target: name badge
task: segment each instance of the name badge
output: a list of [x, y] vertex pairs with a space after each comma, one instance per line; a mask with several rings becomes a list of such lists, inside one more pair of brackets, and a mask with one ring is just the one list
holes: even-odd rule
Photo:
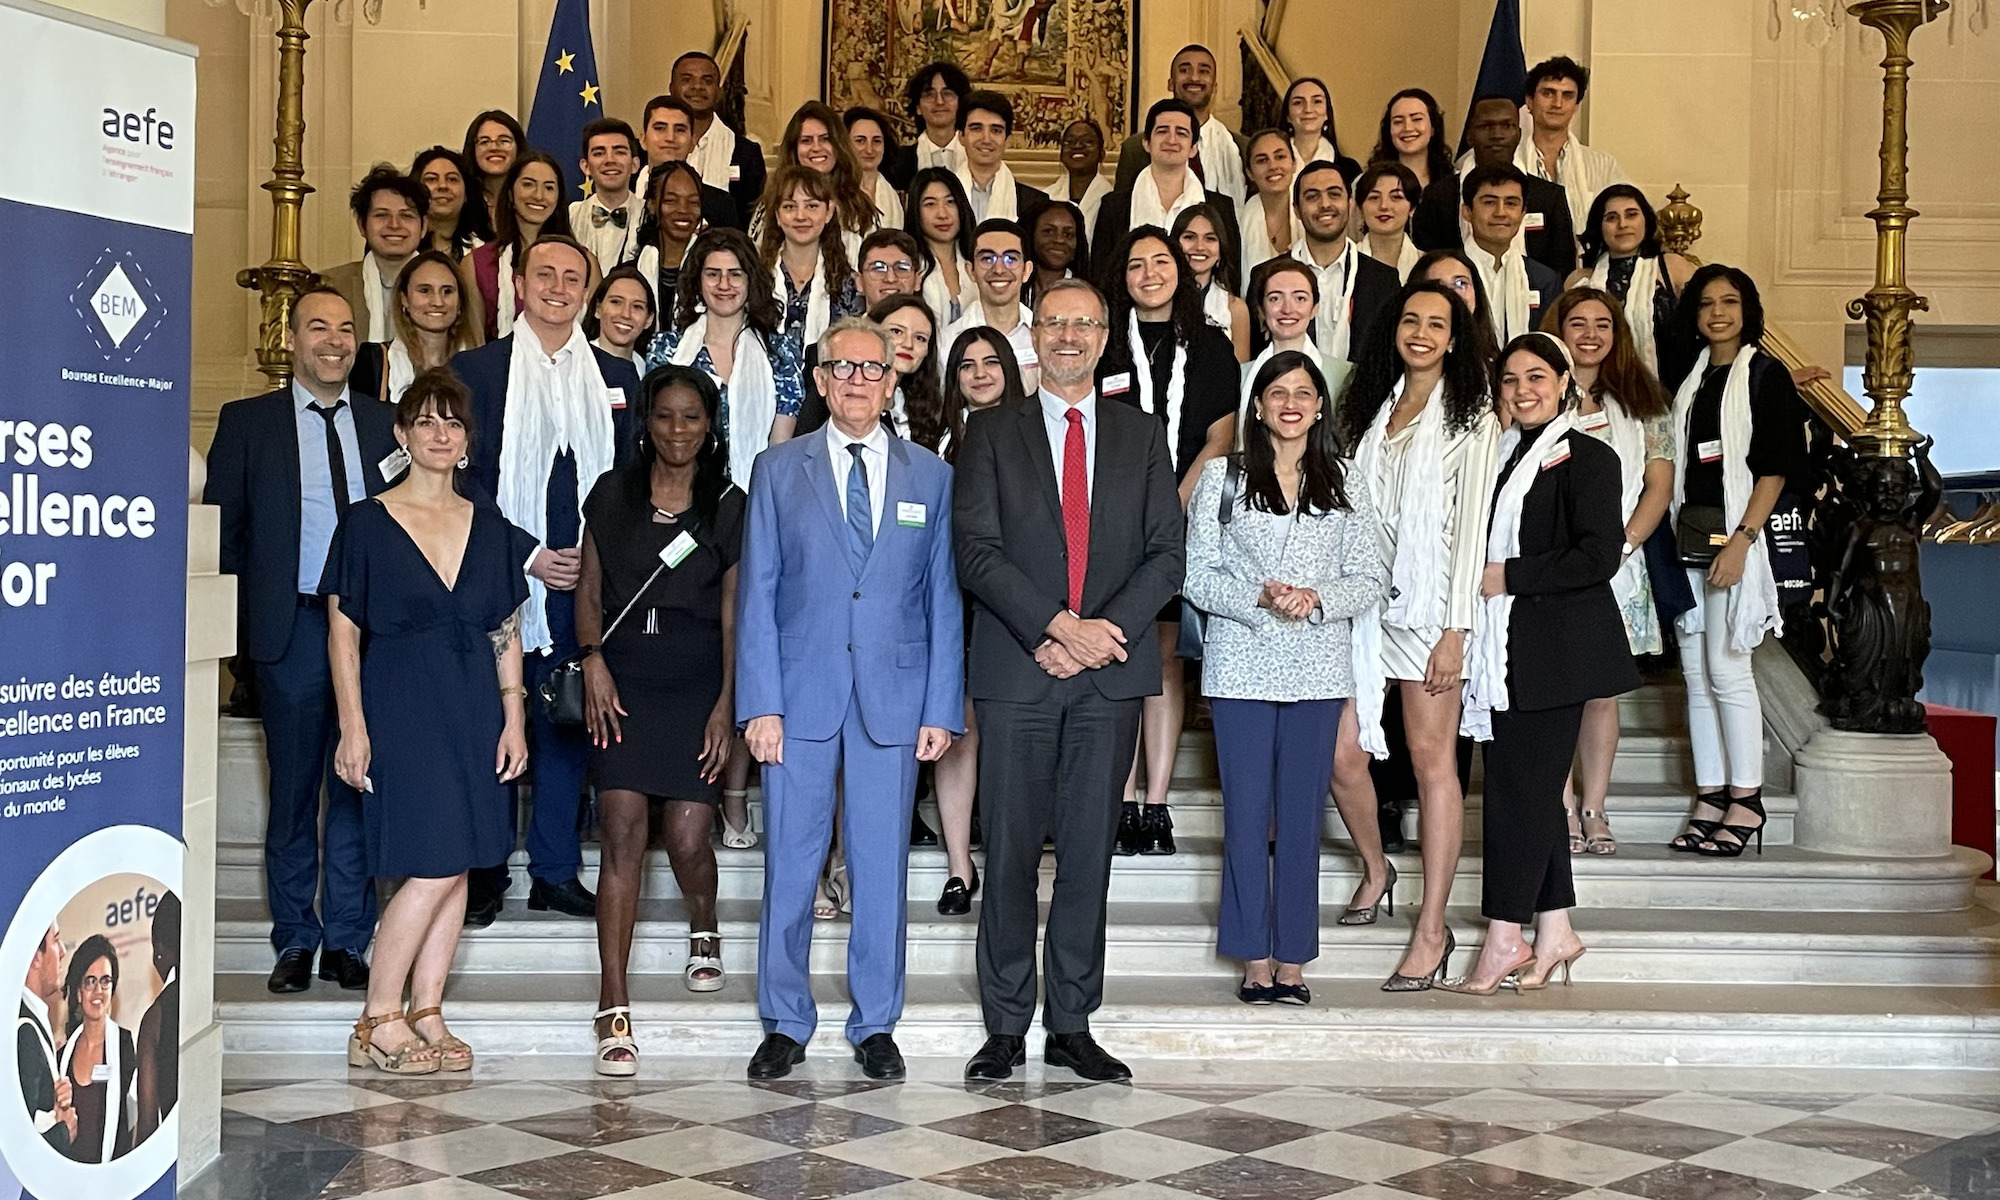
[[731, 183], [736, 183], [741, 181], [741, 167], [733, 163], [729, 168], [728, 178]]
[[1131, 374], [1122, 372], [1106, 377], [1100, 388], [1101, 394], [1106, 395], [1122, 394], [1131, 391]]
[[897, 523], [901, 526], [916, 527], [920, 528], [925, 526], [927, 522], [926, 506], [922, 503], [904, 501], [897, 504]]
[[668, 568], [678, 567], [697, 547], [697, 542], [691, 534], [684, 530], [661, 551], [659, 556]]
[[1535, 212], [1527, 214], [1524, 221], [1524, 228], [1529, 231], [1540, 231], [1544, 229], [1546, 224], [1544, 213]]
[[111, 1069], [107, 1064], [101, 1063], [93, 1067], [91, 1074], [93, 1084], [107, 1082], [112, 1078]]
[[1586, 432], [1596, 432], [1608, 428], [1609, 422], [1608, 414], [1601, 411], [1597, 413], [1582, 416], [1578, 422], [1578, 427]]
[[627, 407], [627, 397], [623, 388], [606, 386], [605, 391], [605, 398], [609, 406], [615, 410], [621, 410]]
[[1545, 455], [1540, 465], [1540, 470], [1546, 471], [1565, 462], [1570, 458], [1571, 454], [1567, 441], [1563, 441], [1554, 449]]
[[378, 462], [378, 470], [385, 481], [390, 480], [407, 470], [411, 462], [411, 457], [406, 449], [399, 447]]
[[1715, 440], [1699, 442], [1697, 449], [1699, 460], [1703, 463], [1712, 463], [1720, 460], [1723, 453], [1722, 443], [1720, 439]]

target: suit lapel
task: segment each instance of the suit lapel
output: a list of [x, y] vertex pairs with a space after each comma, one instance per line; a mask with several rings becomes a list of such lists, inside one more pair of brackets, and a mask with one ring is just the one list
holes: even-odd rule
[[844, 550], [848, 533], [840, 499], [835, 492], [832, 480], [828, 441], [824, 433], [816, 431], [806, 436], [809, 440], [801, 464], [806, 487], [812, 493], [830, 528]]
[[[1132, 493], [1124, 479], [1127, 463], [1115, 444], [1117, 419], [1125, 414], [1110, 415], [1109, 410], [1112, 405], [1099, 396], [1096, 403], [1097, 434], [1092, 473], [1089, 564], [1104, 561], [1106, 537], [1114, 499]], [[1091, 574], [1087, 566], [1084, 589], [1085, 603], [1089, 605], [1092, 597]], [[1142, 418], [1154, 420], [1152, 416], [1141, 413]]]
[[1061, 502], [1055, 466], [1049, 443], [1041, 401], [1038, 395], [1029, 398], [1021, 408], [1021, 419], [1018, 426], [1043, 495], [1048, 504], [1050, 513], [1060, 530], [1062, 522]]
[[888, 441], [882, 516], [863, 573], [864, 579], [878, 570], [891, 570], [890, 557], [901, 552], [902, 539], [897, 517], [899, 503], [913, 499], [908, 443], [892, 434]]
[[288, 453], [280, 456], [278, 467], [285, 494], [288, 498], [291, 521], [291, 540], [295, 545], [302, 535], [303, 517], [302, 479], [300, 459], [302, 450], [298, 430], [299, 417], [293, 392], [288, 388], [274, 395], [279, 402], [278, 410], [283, 420], [283, 436], [279, 444], [288, 448]]

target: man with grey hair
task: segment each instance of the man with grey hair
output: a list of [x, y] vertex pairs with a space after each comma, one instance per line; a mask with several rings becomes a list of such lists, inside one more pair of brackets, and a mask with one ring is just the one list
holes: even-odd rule
[[737, 593], [735, 710], [751, 751], [762, 767], [767, 853], [759, 937], [758, 1000], [767, 1035], [748, 1066], [750, 1079], [779, 1079], [803, 1060], [818, 1017], [808, 972], [815, 884], [828, 849], [838, 793], [846, 862], [854, 893], [847, 968], [853, 1008], [845, 1030], [856, 1060], [872, 1079], [902, 1079], [905, 1065], [892, 1036], [904, 999], [906, 876], [913, 790], [919, 761], [936, 761], [963, 730], [963, 631], [961, 602], [952, 555], [951, 469], [925, 448], [891, 434], [879, 419], [895, 385], [892, 344], [885, 328], [862, 317], [836, 321], [819, 340], [815, 376], [830, 413], [825, 429], [769, 447], [755, 459]]

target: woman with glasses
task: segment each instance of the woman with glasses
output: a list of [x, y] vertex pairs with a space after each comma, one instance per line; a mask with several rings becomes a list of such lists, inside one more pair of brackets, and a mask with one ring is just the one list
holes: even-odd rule
[[[461, 154], [462, 159], [471, 165], [477, 182], [488, 229], [497, 228], [499, 201], [503, 191], [503, 181], [519, 155], [528, 145], [526, 134], [516, 118], [503, 110], [490, 110], [476, 115], [468, 125]], [[475, 181], [468, 178], [468, 186]]]
[[59, 1059], [60, 1078], [67, 1079], [78, 1124], [67, 1149], [71, 1160], [88, 1163], [106, 1163], [131, 1152], [136, 1104], [135, 1082], [138, 1058], [132, 1033], [119, 1026], [111, 1015], [119, 979], [119, 961], [111, 941], [101, 934], [84, 939], [71, 958], [65, 982], [68, 1034]]

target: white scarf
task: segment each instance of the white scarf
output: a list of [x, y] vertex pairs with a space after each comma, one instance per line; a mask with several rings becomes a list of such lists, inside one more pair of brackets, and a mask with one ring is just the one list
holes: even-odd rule
[[1093, 175], [1080, 198], [1073, 194], [1073, 184], [1066, 172], [1056, 185], [1062, 189], [1060, 193], [1052, 189], [1050, 193], [1053, 198], [1067, 201], [1076, 205], [1083, 215], [1086, 235], [1094, 229], [1103, 197], [1111, 191], [1111, 183], [1100, 174]]
[[1205, 200], [1206, 192], [1201, 180], [1190, 171], [1186, 172], [1185, 185], [1178, 199], [1170, 208], [1163, 203], [1153, 169], [1149, 167], [1140, 171], [1132, 186], [1128, 229], [1150, 224], [1170, 231], [1174, 218], [1182, 211]]
[[[1625, 316], [1640, 357], [1649, 372], [1658, 375], [1657, 348], [1653, 323], [1653, 300], [1660, 282], [1660, 260], [1657, 256], [1637, 256], [1623, 303]], [[1608, 252], [1601, 255], [1591, 271], [1589, 283], [1600, 290], [1609, 291], [1608, 280], [1612, 257]]]
[[[1236, 450], [1242, 450], [1245, 431], [1250, 420], [1254, 419], [1252, 386], [1258, 372], [1270, 358], [1281, 351], [1274, 341], [1257, 354], [1251, 362], [1243, 367], [1241, 373], [1241, 388], [1236, 437]], [[1301, 351], [1324, 371], [1319, 351], [1309, 338]]]
[[[648, 285], [655, 293], [655, 311], [649, 328], [660, 329], [671, 327], [676, 299], [673, 293], [659, 291], [662, 252], [656, 244], [643, 247], [634, 259], [634, 265]], [[684, 268], [687, 260], [685, 251], [679, 266]], [[705, 221], [700, 227], [700, 231], [706, 231], [707, 227]], [[689, 244], [690, 251], [693, 244], [692, 239]]]
[[[1169, 456], [1178, 466], [1179, 438], [1186, 378], [1187, 348], [1175, 332], [1171, 334], [1174, 344], [1174, 355], [1170, 370], [1167, 394], [1165, 399]], [[1155, 413], [1154, 383], [1149, 361], [1141, 338], [1138, 314], [1136, 308], [1128, 316], [1128, 342], [1132, 363], [1133, 385], [1138, 393], [1141, 410], [1149, 414]]]
[[366, 341], [381, 343], [390, 340], [395, 334], [389, 313], [383, 301], [385, 290], [378, 260], [372, 251], [366, 251], [362, 257], [360, 269], [363, 297], [367, 307], [368, 327]]
[[1323, 132], [1319, 137], [1317, 147], [1310, 156], [1300, 157], [1297, 153], [1296, 147], [1288, 137], [1286, 141], [1287, 147], [1293, 152], [1294, 158], [1293, 181], [1308, 166], [1317, 161], [1336, 163], [1339, 157], [1338, 151], [1326, 138]]
[[1400, 236], [1400, 244], [1395, 258], [1391, 260], [1376, 255], [1372, 247], [1372, 243], [1365, 236], [1360, 242], [1363, 252], [1376, 259], [1394, 266], [1398, 272], [1399, 282], [1407, 283], [1410, 272], [1421, 258], [1423, 253], [1410, 239], [1406, 229]]
[[[1288, 197], [1284, 201], [1290, 230], [1288, 244], [1282, 248], [1275, 245], [1269, 234], [1263, 198], [1259, 196], [1247, 201], [1240, 224], [1243, 269], [1241, 276], [1247, 288], [1256, 267], [1301, 245], [1304, 237], [1302, 224]], [[1260, 298], [1246, 297], [1253, 304]]]
[[[1508, 688], [1509, 625], [1515, 596], [1504, 591], [1496, 596], [1481, 596], [1474, 608], [1474, 623], [1468, 649], [1460, 734], [1482, 741], [1492, 741], [1492, 713], [1510, 708]], [[1519, 556], [1521, 523], [1525, 499], [1542, 471], [1569, 455], [1564, 438], [1574, 423], [1571, 413], [1562, 412], [1543, 426], [1495, 497], [1486, 550], [1486, 563], [1503, 563]], [[1520, 426], [1511, 426], [1502, 437], [1501, 462], [1509, 459], [1523, 436]]]
[[[567, 342], [552, 356], [545, 354], [532, 330], [525, 328], [512, 341], [509, 378], [503, 412], [502, 454], [496, 500], [504, 516], [540, 541], [547, 535], [547, 494], [553, 459], [564, 448], [572, 452], [576, 466], [578, 511], [597, 479], [613, 466], [615, 434], [605, 383], [581, 326], [572, 326]], [[554, 645], [546, 617], [547, 588], [542, 579], [528, 577], [530, 596], [522, 610], [521, 633], [524, 652], [544, 650]]]
[[[830, 324], [830, 298], [826, 281], [824, 254], [815, 246], [813, 273], [807, 285], [807, 308], [802, 347], [812, 347]], [[775, 298], [782, 314], [788, 302], [789, 275], [781, 259], [776, 265], [773, 273]]]
[[[905, 220], [905, 212], [902, 200], [892, 184], [878, 172], [874, 182], [872, 195], [877, 215], [877, 228], [901, 229]], [[858, 257], [854, 262], [859, 265]]]
[[[1321, 284], [1319, 305], [1314, 324], [1314, 339], [1324, 364], [1347, 364], [1351, 345], [1353, 299], [1358, 273], [1358, 247], [1350, 240], [1346, 241], [1341, 255], [1335, 264], [1323, 269], [1314, 260], [1307, 242], [1302, 237], [1294, 242], [1292, 256], [1312, 270]], [[1337, 265], [1344, 274], [1337, 293], [1324, 286], [1325, 278]], [[1329, 379], [1329, 387], [1339, 387]]]
[[1210, 190], [1227, 197], [1234, 203], [1240, 203], [1244, 193], [1242, 154], [1231, 131], [1212, 115], [1203, 124], [1199, 132], [1200, 157]]
[[[1618, 455], [1621, 473], [1621, 522], [1629, 523], [1643, 492], [1646, 463], [1644, 425], [1626, 412], [1614, 396], [1603, 397], [1601, 415], [1605, 421], [1605, 440]], [[1635, 548], [1634, 552], [1625, 556], [1611, 582], [1612, 589], [1623, 612], [1636, 599], [1643, 598], [1650, 608], [1651, 602], [1644, 585], [1644, 554]], [[1593, 418], [1578, 415], [1573, 424], [1578, 428], [1586, 428]]]
[[396, 404], [414, 380], [415, 372], [414, 365], [405, 346], [399, 338], [390, 343], [387, 354], [387, 395], [382, 398], [391, 404]]
[[[1003, 160], [991, 182], [988, 205], [984, 219], [989, 220], [999, 219], [1018, 220], [1020, 216], [1018, 209], [1014, 175]], [[962, 166], [955, 174], [969, 197], [974, 190], [974, 183], [969, 166]]]
[[[121, 1067], [120, 1028], [108, 1015], [104, 1020], [104, 1066], [108, 1072], [105, 1110], [99, 1163], [107, 1164], [113, 1161], [117, 1133], [136, 1108], [136, 1071], [132, 1086], [120, 1094]], [[80, 1026], [64, 1045], [56, 1076], [59, 1080], [66, 1077], [84, 1031]]]
[[1232, 315], [1229, 302], [1231, 295], [1212, 274], [1210, 282], [1203, 290], [1202, 301], [1203, 314], [1209, 324], [1218, 328], [1227, 336], [1232, 333]]
[[[730, 480], [747, 489], [754, 460], [768, 445], [770, 428], [776, 414], [775, 382], [767, 348], [761, 339], [746, 322], [735, 339], [730, 376], [726, 379], [728, 415], [727, 444]], [[682, 333], [668, 361], [685, 366], [693, 364], [705, 345], [707, 317], [703, 313]]]
[[[1755, 483], [1746, 463], [1752, 428], [1750, 387], [1751, 363], [1759, 352], [1755, 346], [1745, 346], [1731, 365], [1721, 399], [1721, 430], [1725, 529], [1741, 524]], [[1766, 540], [1760, 536], [1750, 547], [1740, 581], [1729, 589], [1726, 610], [1731, 647], [1742, 654], [1752, 652], [1768, 632], [1783, 636], [1782, 617]], [[1676, 517], [1684, 500], [1685, 469], [1689, 454], [1699, 451], [1687, 442], [1689, 412], [1709, 363], [1709, 350], [1705, 347], [1675, 397], [1673, 422], [1682, 452], [1676, 456], [1673, 509]], [[1703, 605], [1699, 603], [1678, 619], [1681, 631], [1689, 633], [1703, 633]], [[1691, 569], [1689, 575], [1697, 596], [1706, 585], [1702, 571]]]
[[[1381, 724], [1385, 676], [1382, 664], [1381, 622], [1416, 631], [1428, 643], [1442, 636], [1449, 603], [1440, 579], [1447, 569], [1444, 460], [1445, 444], [1443, 382], [1441, 378], [1415, 419], [1403, 454], [1404, 470], [1394, 560], [1390, 565], [1390, 597], [1386, 606], [1374, 605], [1352, 622], [1351, 639], [1362, 747], [1376, 758], [1387, 758], [1388, 750]], [[1388, 424], [1402, 395], [1407, 378], [1399, 379], [1361, 442], [1353, 463], [1374, 496], [1384, 495], [1387, 485], [1380, 477]]]
[[732, 177], [732, 167], [736, 146], [736, 134], [725, 122], [715, 116], [707, 130], [691, 149], [688, 160], [707, 185], [727, 190], [735, 181]]
[[939, 321], [948, 325], [961, 319], [967, 307], [975, 301], [976, 287], [970, 263], [962, 257], [955, 257], [960, 284], [957, 295], [951, 292], [942, 269], [935, 267], [925, 274], [921, 291], [923, 297]]
[[1496, 338], [1503, 346], [1513, 338], [1532, 331], [1531, 301], [1533, 294], [1529, 284], [1524, 252], [1518, 238], [1497, 261], [1482, 248], [1474, 246], [1467, 253], [1478, 271], [1487, 292]]
[[510, 335], [515, 321], [516, 298], [513, 271], [514, 251], [510, 244], [500, 250], [497, 259], [496, 339]]

